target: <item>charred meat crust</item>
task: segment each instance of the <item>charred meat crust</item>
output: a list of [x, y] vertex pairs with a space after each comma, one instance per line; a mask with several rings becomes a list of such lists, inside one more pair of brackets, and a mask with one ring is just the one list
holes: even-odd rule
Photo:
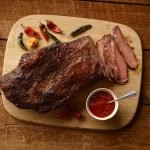
[[21, 58], [19, 63], [16, 69], [5, 75], [0, 79], [0, 86], [4, 93], [7, 99], [14, 103], [18, 107], [26, 109], [32, 109], [39, 112], [44, 112], [49, 111], [57, 107], [77, 93], [81, 88], [83, 88], [92, 81], [100, 77], [100, 70], [97, 51], [92, 40], [89, 36], [86, 36], [74, 41], [68, 43], [64, 43], [57, 45], [52, 45], [42, 48], [35, 52], [24, 54]]

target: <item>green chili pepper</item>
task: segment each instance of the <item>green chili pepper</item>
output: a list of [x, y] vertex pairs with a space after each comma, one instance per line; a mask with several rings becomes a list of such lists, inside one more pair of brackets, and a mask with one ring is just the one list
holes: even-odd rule
[[92, 28], [92, 25], [88, 24], [89, 25], [85, 25], [78, 28], [70, 33], [70, 34], [67, 38], [72, 36], [73, 37], [74, 37]]
[[25, 50], [28, 50], [24, 43], [23, 42], [23, 38], [22, 40], [23, 34], [23, 32], [19, 33], [19, 34], [17, 38], [17, 42], [20, 47]]
[[59, 39], [52, 34], [46, 30], [46, 32], [50, 39], [51, 37], [56, 43], [56, 44], [60, 43]]
[[40, 28], [44, 36], [44, 38], [48, 41], [49, 38], [53, 39], [56, 43], [56, 44], [60, 43], [60, 42], [57, 37], [54, 36], [54, 35], [47, 31], [46, 26], [40, 22]]

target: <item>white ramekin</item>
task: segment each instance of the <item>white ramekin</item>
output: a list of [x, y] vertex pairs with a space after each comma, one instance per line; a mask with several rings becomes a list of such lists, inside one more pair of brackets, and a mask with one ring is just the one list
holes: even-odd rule
[[117, 112], [118, 108], [119, 104], [118, 106], [118, 101], [115, 101], [115, 107], [113, 111], [109, 116], [103, 117], [99, 117], [94, 115], [91, 111], [89, 107], [89, 103], [91, 98], [94, 94], [99, 92], [102, 91], [109, 92], [107, 93], [111, 94], [114, 99], [117, 99], [116, 95], [114, 94], [115, 93], [110, 90], [106, 88], [100, 88], [98, 89], [97, 89], [91, 92], [87, 98], [86, 103], [86, 108], [89, 115], [94, 118], [98, 120], [107, 120], [113, 117], [114, 117]]

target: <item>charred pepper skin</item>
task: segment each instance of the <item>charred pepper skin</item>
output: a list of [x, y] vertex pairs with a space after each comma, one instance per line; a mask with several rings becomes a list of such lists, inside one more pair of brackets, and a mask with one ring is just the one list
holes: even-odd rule
[[49, 39], [49, 38], [53, 39], [56, 43], [60, 43], [60, 42], [54, 35], [47, 31], [46, 26], [40, 22], [40, 30], [42, 34], [46, 41], [50, 40]]
[[85, 25], [78, 28], [71, 32], [69, 36], [66, 38], [73, 37], [74, 37], [92, 28], [92, 25], [88, 24], [89, 25]]
[[28, 36], [33, 37], [39, 39], [41, 39], [41, 37], [39, 33], [34, 30], [34, 29], [29, 26], [24, 27], [22, 23], [21, 25], [24, 30], [24, 34], [25, 32]]
[[54, 36], [54, 35], [47, 31], [46, 30], [48, 37], [49, 35], [49, 38], [53, 39], [56, 43], [57, 44], [61, 43], [58, 38]]
[[51, 21], [46, 20], [47, 23], [46, 24], [47, 28], [52, 31], [56, 33], [60, 33], [61, 34], [63, 32], [56, 24]]
[[47, 41], [49, 40], [49, 37], [46, 32], [47, 30], [45, 25], [40, 22], [38, 23], [40, 23], [39, 28], [44, 39]]
[[23, 36], [23, 32], [19, 33], [19, 34], [17, 38], [17, 42], [20, 47], [25, 50], [29, 50], [28, 49], [23, 42], [23, 38], [22, 40]]

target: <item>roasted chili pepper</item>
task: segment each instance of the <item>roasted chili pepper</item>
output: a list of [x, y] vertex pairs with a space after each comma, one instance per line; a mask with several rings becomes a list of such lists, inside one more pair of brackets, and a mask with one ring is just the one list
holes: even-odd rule
[[45, 20], [48, 22], [46, 24], [47, 28], [56, 33], [62, 33], [63, 31], [55, 24], [51, 21]]
[[56, 43], [56, 44], [60, 43], [59, 39], [52, 34], [46, 30], [46, 32], [49, 37], [49, 38], [53, 39]]
[[41, 37], [39, 33], [37, 32], [32, 28], [28, 26], [24, 27], [22, 23], [21, 26], [23, 27], [24, 31], [28, 36], [38, 38], [36, 39], [41, 39]]
[[17, 38], [17, 42], [20, 47], [25, 50], [28, 50], [24, 43], [23, 42], [23, 38], [22, 40], [23, 34], [23, 32], [19, 33], [19, 34]]
[[49, 40], [49, 36], [47, 34], [47, 30], [45, 25], [40, 22], [39, 28], [41, 32], [42, 35], [47, 42]]
[[74, 37], [92, 28], [92, 25], [89, 24], [87, 25], [82, 26], [71, 32], [69, 36], [66, 38], [70, 37]]
[[[40, 26], [42, 27], [40, 27], [42, 31], [40, 31], [44, 34], [43, 37], [45, 37], [45, 41], [47, 39], [52, 38], [56, 43], [60, 43], [60, 42], [54, 35], [47, 31], [46, 26], [44, 24], [40, 23]], [[47, 41], [48, 41], [49, 40], [47, 40]]]

